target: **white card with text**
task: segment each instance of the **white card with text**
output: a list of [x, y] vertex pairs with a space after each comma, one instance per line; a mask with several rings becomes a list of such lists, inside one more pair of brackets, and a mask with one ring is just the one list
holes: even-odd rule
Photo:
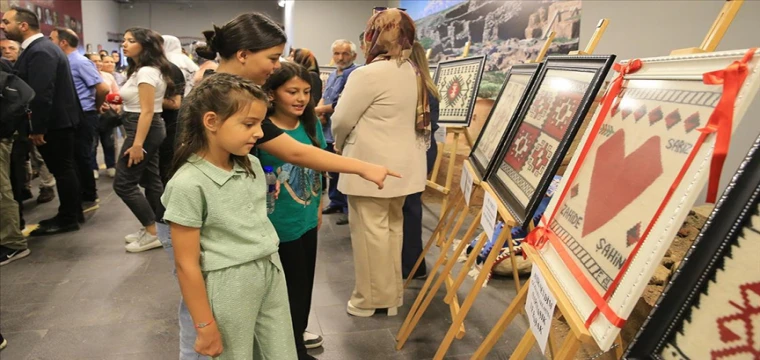
[[541, 350], [542, 355], [545, 352], [546, 345], [556, 304], [556, 300], [547, 285], [538, 267], [533, 263], [531, 274], [525, 308], [528, 316], [531, 330]]
[[484, 193], [484, 198], [482, 210], [481, 225], [486, 233], [489, 240], [493, 238], [494, 233], [498, 215], [498, 206], [495, 198], [487, 191]]
[[472, 194], [473, 188], [473, 179], [470, 171], [465, 168], [464, 167], [460, 179], [460, 186], [465, 198], [466, 204], [469, 205]]

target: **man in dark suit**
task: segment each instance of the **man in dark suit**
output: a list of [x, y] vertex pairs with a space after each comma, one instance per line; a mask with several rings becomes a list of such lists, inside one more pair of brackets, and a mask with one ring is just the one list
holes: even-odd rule
[[40, 227], [30, 234], [34, 236], [47, 235], [79, 230], [79, 222], [84, 220], [81, 205], [81, 192], [74, 161], [75, 130], [81, 120], [82, 115], [67, 58], [60, 48], [42, 35], [39, 28], [39, 20], [33, 12], [19, 7], [15, 7], [4, 13], [0, 27], [8, 39], [21, 42], [21, 53], [14, 66], [15, 71], [35, 91], [36, 96], [29, 106], [32, 112], [28, 131], [30, 140], [37, 146], [45, 161], [56, 179], [60, 203], [58, 214], [54, 217], [40, 222]]

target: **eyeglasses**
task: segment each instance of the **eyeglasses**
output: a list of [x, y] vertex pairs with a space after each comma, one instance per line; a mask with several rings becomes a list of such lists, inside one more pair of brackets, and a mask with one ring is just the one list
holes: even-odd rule
[[373, 10], [375, 12], [379, 12], [384, 11], [390, 9], [397, 9], [404, 12], [408, 9], [403, 8], [399, 8], [383, 7], [374, 7]]

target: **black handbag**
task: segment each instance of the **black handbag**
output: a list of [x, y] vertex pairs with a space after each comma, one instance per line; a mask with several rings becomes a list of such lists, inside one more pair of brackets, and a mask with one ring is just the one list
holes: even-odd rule
[[105, 131], [110, 130], [119, 126], [122, 124], [121, 115], [111, 108], [110, 108], [104, 112], [100, 115], [99, 128], [101, 131]]

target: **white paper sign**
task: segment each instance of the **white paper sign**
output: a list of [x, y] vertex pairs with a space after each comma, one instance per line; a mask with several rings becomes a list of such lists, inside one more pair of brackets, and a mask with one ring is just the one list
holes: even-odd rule
[[473, 189], [473, 179], [470, 171], [465, 168], [464, 167], [460, 179], [460, 186], [463, 193], [465, 197], [466, 204], [469, 205]]
[[531, 274], [525, 309], [529, 320], [531, 330], [541, 350], [542, 355], [545, 352], [546, 345], [556, 304], [556, 300], [547, 285], [538, 267], [533, 263]]
[[498, 206], [496, 201], [490, 193], [486, 191], [484, 195], [484, 198], [482, 210], [481, 225], [486, 233], [489, 240], [493, 238], [493, 236], [497, 220], [498, 212]]

